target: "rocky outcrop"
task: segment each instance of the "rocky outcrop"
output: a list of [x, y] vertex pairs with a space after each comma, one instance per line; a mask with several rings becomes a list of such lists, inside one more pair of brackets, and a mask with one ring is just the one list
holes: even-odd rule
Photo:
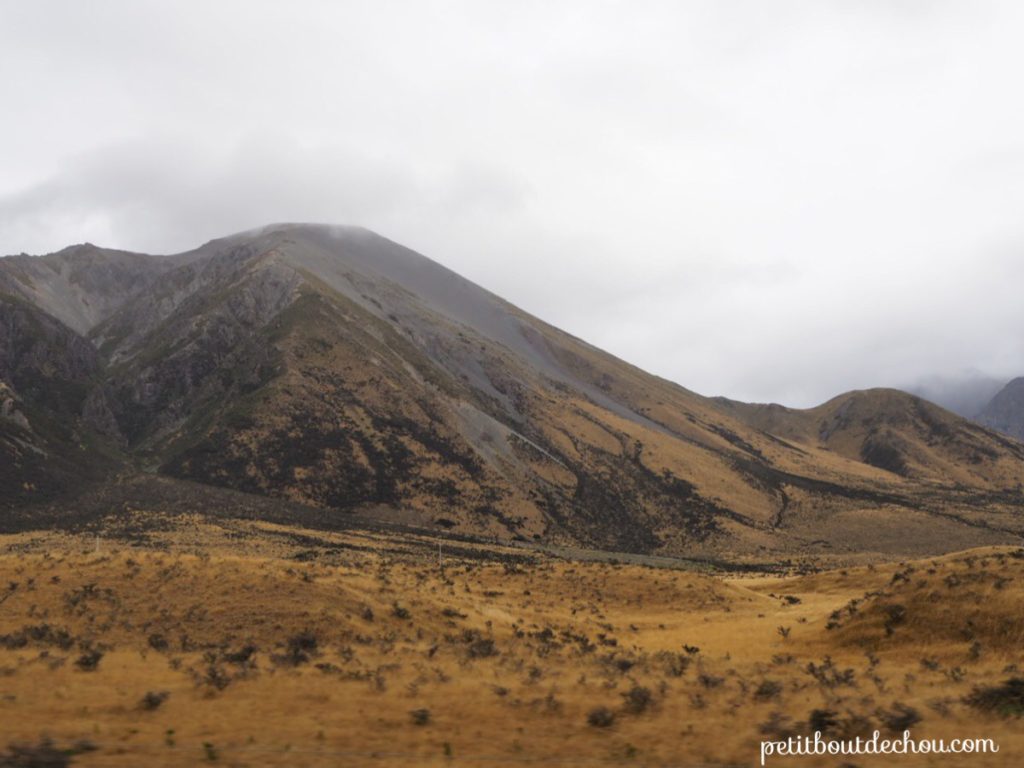
[[48, 498], [103, 476], [114, 465], [101, 449], [90, 445], [93, 429], [83, 414], [87, 400], [100, 372], [99, 357], [94, 347], [84, 338], [52, 316], [21, 299], [0, 294], [0, 466], [0, 508]]
[[18, 408], [18, 402], [15, 394], [7, 383], [0, 381], [0, 418], [8, 421], [27, 431], [30, 431], [30, 426], [28, 420]]
[[7, 257], [0, 261], [0, 292], [22, 298], [81, 335], [87, 334], [94, 326], [117, 310], [122, 304], [148, 287], [172, 267], [168, 261], [159, 257], [101, 248], [88, 243], [69, 247], [55, 253], [40, 257], [18, 256]]

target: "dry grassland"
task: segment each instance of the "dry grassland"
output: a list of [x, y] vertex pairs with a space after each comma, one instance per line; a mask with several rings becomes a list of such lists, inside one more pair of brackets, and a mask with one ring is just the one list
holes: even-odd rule
[[[1015, 766], [1024, 754], [1022, 661], [1024, 564], [1020, 550], [990, 549], [911, 563], [866, 566], [803, 576], [734, 578], [633, 565], [573, 562], [518, 550], [449, 543], [439, 567], [435, 541], [371, 533], [322, 534], [264, 524], [182, 521], [139, 538], [77, 536], [25, 534], [0, 538], [0, 765], [150, 766], [435, 765], [754, 765], [761, 741], [822, 729], [835, 737], [911, 731], [918, 738], [993, 737], [1002, 747], [998, 756], [855, 758], [850, 765]], [[836, 766], [841, 760], [774, 758], [772, 765]]]

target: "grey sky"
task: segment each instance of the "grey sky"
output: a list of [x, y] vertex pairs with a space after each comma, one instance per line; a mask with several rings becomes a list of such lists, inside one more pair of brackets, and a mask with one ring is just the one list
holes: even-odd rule
[[81, 241], [152, 252], [172, 252], [263, 223], [294, 220], [362, 224], [430, 256], [539, 316], [655, 373], [704, 393], [808, 406], [844, 390], [979, 370], [1004, 378], [1024, 373], [1024, 102], [1019, 98], [1024, 65], [1024, 3], [869, 1], [854, 2], [435, 2], [76, 2], [0, 0], [0, 253], [45, 252]]

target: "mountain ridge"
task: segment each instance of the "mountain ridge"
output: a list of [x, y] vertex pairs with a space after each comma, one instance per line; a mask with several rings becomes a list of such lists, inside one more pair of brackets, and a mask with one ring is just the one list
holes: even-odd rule
[[984, 426], [1002, 433], [1019, 440], [1024, 441], [1024, 377], [1018, 377], [1009, 382], [997, 392], [977, 417], [977, 421]]
[[[848, 399], [853, 405], [822, 404], [811, 417], [783, 408], [774, 427], [752, 406], [698, 395], [676, 384], [659, 379], [541, 321], [430, 259], [362, 228], [280, 224], [214, 240], [194, 250], [164, 258], [82, 246], [47, 256], [57, 269], [18, 257], [0, 260], [0, 304], [28, 303], [93, 348], [96, 364], [80, 377], [84, 394], [75, 427], [116, 448], [117, 465], [346, 513], [364, 511], [456, 533], [570, 543], [643, 552], [756, 554], [884, 547], [877, 524], [938, 547], [942, 538], [970, 545], [1015, 540], [1024, 529], [1018, 518], [1024, 457], [1018, 445], [904, 393]], [[0, 444], [25, 464], [27, 438], [8, 417]], [[25, 506], [37, 491], [16, 490], [16, 472], [0, 489], [9, 508]], [[80, 331], [47, 312], [55, 296], [71, 296], [81, 306], [67, 315]], [[37, 342], [37, 357], [66, 355], [55, 338]], [[823, 418], [836, 426], [826, 440], [813, 432]]]

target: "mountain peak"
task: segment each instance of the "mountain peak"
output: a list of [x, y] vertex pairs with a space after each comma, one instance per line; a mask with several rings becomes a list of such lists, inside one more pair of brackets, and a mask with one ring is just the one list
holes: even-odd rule
[[1018, 440], [1024, 441], [1024, 377], [1019, 377], [1010, 381], [991, 399], [978, 416], [978, 422], [990, 428], [997, 430]]
[[[433, 260], [362, 227], [279, 222], [209, 242], [191, 252], [161, 258], [79, 245], [58, 257], [0, 262], [0, 342], [16, 395], [33, 380], [34, 397], [11, 398], [29, 426], [0, 421], [0, 464], [10, 479], [0, 489], [0, 503], [17, 505], [70, 488], [81, 444], [107, 445], [115, 465], [159, 471], [170, 482], [189, 481], [301, 505], [327, 526], [354, 512], [467, 535], [537, 540], [615, 550], [757, 558], [764, 552], [891, 551], [908, 540], [927, 551], [1012, 540], [1018, 525], [1006, 510], [1018, 503], [1024, 457], [1017, 445], [898, 390], [852, 392], [805, 411], [707, 399], [638, 369], [531, 316]], [[46, 403], [72, 402], [56, 429]], [[25, 455], [61, 458], [26, 465]], [[974, 525], [973, 519], [1000, 519], [999, 526]], [[71, 355], [81, 364], [55, 365]]]

